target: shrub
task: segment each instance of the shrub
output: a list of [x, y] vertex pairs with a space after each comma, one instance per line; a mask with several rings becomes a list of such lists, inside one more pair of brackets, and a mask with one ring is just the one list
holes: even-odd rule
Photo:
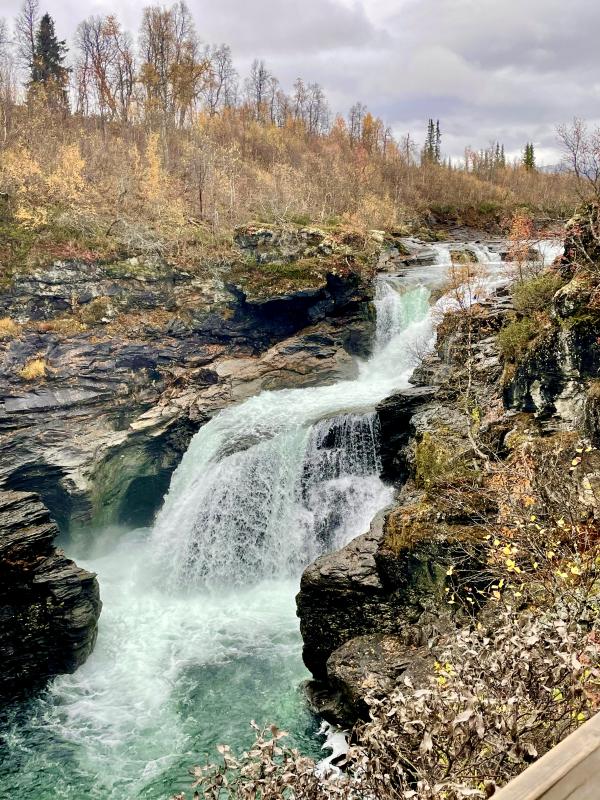
[[41, 333], [48, 332], [55, 333], [59, 335], [68, 336], [75, 335], [86, 330], [86, 326], [82, 323], [73, 317], [65, 317], [57, 319], [38, 323], [37, 328]]
[[80, 314], [83, 323], [91, 325], [99, 323], [110, 315], [111, 311], [111, 306], [109, 298], [105, 297], [98, 297], [91, 301], [86, 305], [82, 307]]
[[19, 373], [19, 376], [26, 381], [42, 380], [46, 376], [47, 362], [42, 358], [36, 358], [31, 360], [23, 367]]
[[518, 281], [514, 286], [512, 292], [513, 303], [516, 310], [527, 317], [535, 313], [545, 311], [549, 306], [555, 294], [564, 283], [558, 274], [551, 272], [547, 272], [528, 280]]
[[516, 320], [510, 323], [499, 332], [497, 336], [497, 342], [500, 350], [504, 358], [509, 361], [517, 361], [526, 351], [529, 343], [536, 335], [539, 328], [533, 320], [527, 317], [520, 320]]
[[432, 433], [426, 431], [415, 449], [415, 483], [417, 487], [429, 491], [442, 485], [446, 486], [463, 482], [466, 477], [472, 479], [476, 477], [472, 467], [466, 460], [462, 451], [457, 450], [456, 442], [448, 430], [442, 428]]
[[[600, 649], [591, 621], [599, 611], [597, 598], [581, 596], [541, 611], [516, 612], [515, 607], [496, 604], [490, 611], [491, 627], [485, 624], [463, 627], [450, 636], [431, 641], [432, 673], [415, 686], [409, 678], [398, 684], [387, 698], [368, 697], [371, 721], [354, 729], [343, 775], [323, 776], [312, 761], [284, 744], [285, 734], [274, 727], [256, 730], [256, 740], [250, 750], [237, 758], [227, 746], [218, 746], [223, 762], [198, 766], [192, 771], [201, 796], [224, 800], [303, 798], [307, 800], [358, 800], [369, 797], [385, 800], [458, 800], [488, 797], [575, 729], [595, 711]], [[587, 622], [580, 620], [584, 608]]]
[[15, 321], [8, 317], [4, 318], [0, 318], [0, 340], [10, 340], [16, 338], [20, 332], [20, 326]]

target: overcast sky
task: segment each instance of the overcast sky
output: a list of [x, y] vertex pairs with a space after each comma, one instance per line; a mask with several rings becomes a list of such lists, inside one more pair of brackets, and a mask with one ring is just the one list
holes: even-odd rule
[[[334, 111], [345, 111], [359, 99], [401, 135], [409, 131], [421, 143], [429, 116], [441, 119], [444, 152], [457, 157], [466, 146], [481, 147], [496, 139], [505, 143], [508, 153], [517, 153], [528, 139], [536, 142], [539, 160], [549, 164], [558, 161], [555, 127], [576, 115], [600, 123], [600, 3], [596, 0], [189, 0], [200, 36], [207, 43], [229, 43], [242, 75], [254, 57], [263, 58], [288, 91], [297, 76], [323, 84]], [[127, 28], [136, 32], [145, 0], [41, 0], [42, 7], [54, 16], [60, 36], [70, 39], [78, 21], [91, 14], [115, 12]], [[0, 0], [0, 17], [12, 18], [19, 5], [13, 0]]]

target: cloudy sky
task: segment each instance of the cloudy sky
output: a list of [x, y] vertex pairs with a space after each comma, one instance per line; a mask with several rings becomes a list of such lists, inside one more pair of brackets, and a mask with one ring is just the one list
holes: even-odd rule
[[[481, 147], [496, 139], [504, 142], [508, 152], [517, 154], [527, 140], [535, 141], [540, 161], [550, 164], [558, 161], [555, 126], [576, 116], [600, 122], [600, 52], [597, 41], [600, 24], [600, 3], [593, 0], [334, 0], [189, 0], [202, 39], [207, 43], [230, 43], [242, 74], [254, 57], [263, 58], [288, 90], [298, 75], [324, 85], [334, 111], [345, 111], [358, 99], [387, 121], [399, 136], [409, 131], [420, 143], [429, 116], [441, 119], [444, 151], [457, 157], [466, 146]], [[42, 7], [54, 15], [60, 35], [69, 40], [79, 19], [91, 14], [116, 12], [127, 28], [136, 31], [144, 0], [42, 0]], [[12, 18], [18, 5], [15, 0], [0, 0], [0, 17]]]

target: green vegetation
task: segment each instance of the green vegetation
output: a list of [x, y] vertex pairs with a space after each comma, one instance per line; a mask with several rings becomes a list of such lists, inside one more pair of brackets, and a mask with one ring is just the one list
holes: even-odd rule
[[529, 318], [524, 318], [520, 320], [515, 320], [503, 328], [497, 335], [497, 340], [501, 353], [506, 360], [513, 362], [517, 361], [526, 351], [530, 343], [535, 337], [539, 331], [539, 327], [533, 319]]
[[93, 300], [81, 308], [80, 316], [83, 323], [91, 325], [99, 323], [110, 315], [111, 311], [111, 303], [109, 298], [105, 297], [98, 297]]
[[546, 272], [532, 278], [515, 283], [512, 290], [512, 298], [515, 309], [524, 316], [530, 316], [539, 312], [547, 312], [554, 296], [564, 283], [560, 275], [554, 272]]

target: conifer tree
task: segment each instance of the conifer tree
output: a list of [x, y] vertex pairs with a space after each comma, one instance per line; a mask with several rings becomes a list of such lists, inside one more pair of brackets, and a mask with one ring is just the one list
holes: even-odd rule
[[535, 152], [533, 143], [527, 143], [524, 150], [523, 157], [523, 164], [527, 170], [535, 170], [536, 166], [535, 159]]
[[428, 123], [427, 134], [422, 156], [423, 163], [432, 163], [441, 164], [441, 133], [439, 120], [435, 124], [433, 119], [429, 118]]
[[58, 40], [55, 31], [54, 21], [50, 15], [47, 13], [42, 16], [36, 33], [34, 57], [31, 67], [31, 77], [29, 83], [30, 91], [44, 90], [45, 96], [50, 105], [54, 105], [64, 108], [68, 106], [67, 86], [69, 71], [64, 65], [67, 49], [65, 40]]

